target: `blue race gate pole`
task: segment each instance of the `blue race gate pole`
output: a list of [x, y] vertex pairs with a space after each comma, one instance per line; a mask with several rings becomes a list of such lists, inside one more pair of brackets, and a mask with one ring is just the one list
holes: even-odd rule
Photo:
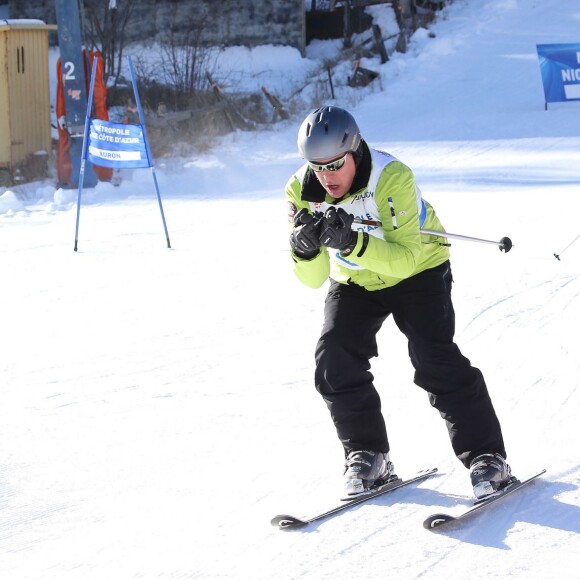
[[150, 149], [145, 124], [143, 111], [141, 105], [132, 62], [131, 57], [128, 55], [128, 61], [133, 89], [143, 135], [146, 152], [153, 179], [162, 220], [168, 248], [171, 248], [170, 241], [163, 208], [157, 179], [155, 171], [153, 158]]
[[74, 251], [78, 251], [78, 239], [80, 212], [81, 200], [84, 179], [86, 155], [89, 133], [92, 108], [95, 81], [97, 66], [97, 57], [95, 57], [93, 61], [87, 107], [83, 141], [80, 168], [78, 187], [77, 209], [76, 216], [75, 240]]

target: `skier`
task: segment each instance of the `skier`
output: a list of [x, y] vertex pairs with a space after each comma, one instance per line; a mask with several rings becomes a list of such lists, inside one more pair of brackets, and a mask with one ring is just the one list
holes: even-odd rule
[[394, 474], [386, 428], [369, 360], [378, 355], [376, 335], [389, 315], [408, 340], [409, 355], [415, 370], [414, 382], [428, 392], [430, 402], [445, 419], [454, 453], [469, 470], [475, 495], [482, 498], [503, 486], [510, 478], [502, 432], [481, 371], [473, 367], [454, 342], [455, 315], [451, 299], [452, 276], [448, 248], [437, 235], [421, 235], [420, 228], [444, 231], [431, 205], [423, 199], [410, 169], [390, 154], [370, 148], [362, 138], [356, 122], [350, 113], [336, 106], [324, 106], [307, 115], [298, 132], [298, 150], [306, 162], [288, 181], [285, 191], [289, 209], [291, 256], [296, 277], [307, 286], [318, 289], [330, 276], [330, 284], [325, 303], [323, 329], [315, 351], [315, 386], [327, 405], [345, 453], [345, 492], [352, 497], [386, 480]]

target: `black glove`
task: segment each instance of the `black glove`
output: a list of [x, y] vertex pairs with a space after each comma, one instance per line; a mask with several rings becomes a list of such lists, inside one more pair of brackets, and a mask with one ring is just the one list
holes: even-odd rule
[[321, 245], [319, 238], [320, 232], [320, 228], [323, 216], [322, 212], [316, 212], [312, 216], [305, 207], [294, 216], [294, 229], [290, 237], [290, 244], [295, 254], [301, 258], [306, 259], [310, 259], [317, 255], [320, 249]]
[[350, 254], [356, 245], [358, 238], [357, 232], [351, 230], [351, 226], [355, 217], [341, 208], [337, 208], [333, 206], [325, 212], [320, 235], [320, 243], [325, 246], [340, 250], [344, 254]]

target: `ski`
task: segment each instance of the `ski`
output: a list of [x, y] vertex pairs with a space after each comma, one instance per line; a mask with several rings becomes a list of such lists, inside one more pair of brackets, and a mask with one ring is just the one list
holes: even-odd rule
[[271, 521], [272, 525], [281, 529], [292, 529], [304, 527], [316, 521], [318, 521], [343, 511], [367, 501], [415, 482], [428, 478], [437, 472], [437, 468], [419, 471], [415, 476], [408, 479], [397, 478], [372, 489], [365, 493], [358, 495], [352, 499], [347, 499], [343, 501], [338, 505], [326, 511], [307, 518], [299, 518], [289, 515], [277, 515]]
[[430, 530], [434, 530], [451, 523], [463, 520], [476, 513], [481, 511], [485, 508], [494, 503], [519, 490], [545, 473], [544, 469], [524, 480], [515, 479], [506, 486], [497, 492], [483, 499], [477, 501], [469, 508], [457, 515], [453, 515], [440, 513], [429, 516], [423, 523], [424, 528]]

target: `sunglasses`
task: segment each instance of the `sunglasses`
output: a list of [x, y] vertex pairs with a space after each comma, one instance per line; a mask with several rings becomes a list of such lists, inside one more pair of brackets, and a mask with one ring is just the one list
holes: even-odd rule
[[348, 153], [348, 151], [345, 155], [335, 160], [325, 164], [316, 163], [308, 161], [309, 168], [316, 172], [322, 172], [326, 170], [333, 172], [340, 170], [345, 164]]

